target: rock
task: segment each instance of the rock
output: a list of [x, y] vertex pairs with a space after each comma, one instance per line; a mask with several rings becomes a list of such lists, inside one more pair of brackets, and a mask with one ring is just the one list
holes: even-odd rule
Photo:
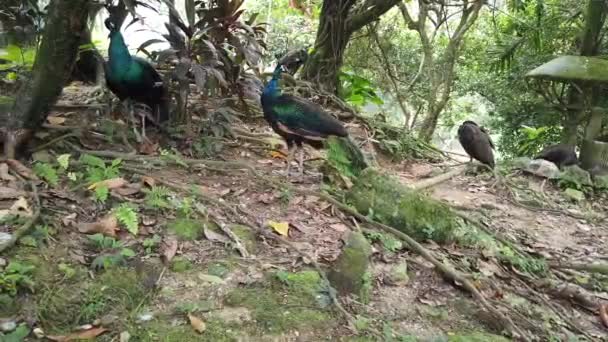
[[33, 332], [37, 339], [41, 339], [45, 337], [45, 333], [44, 332], [41, 328], [38, 327], [34, 329], [33, 328]]
[[574, 201], [577, 202], [582, 201], [586, 198], [585, 197], [584, 193], [578, 190], [570, 188], [569, 188], [565, 190], [564, 193], [569, 199]]
[[145, 313], [143, 313], [137, 316], [137, 322], [141, 323], [150, 321], [154, 318], [154, 314], [149, 312]]
[[560, 171], [558, 167], [554, 163], [544, 160], [540, 159], [536, 159], [529, 162], [523, 169], [526, 172], [536, 175], [540, 177], [551, 179], [556, 179], [560, 176]]
[[334, 264], [328, 275], [329, 280], [333, 287], [343, 294], [355, 293], [361, 295], [364, 288], [364, 278], [369, 266], [369, 258], [372, 252], [372, 248], [367, 240], [361, 233], [355, 232], [349, 232], [346, 238], [346, 244], [342, 252]]
[[0, 258], [0, 268], [4, 268], [7, 264], [7, 263], [6, 259], [2, 258]]
[[599, 176], [595, 176], [594, 179], [594, 186], [599, 189], [604, 189], [608, 190], [608, 175], [603, 175]]
[[35, 161], [41, 162], [48, 163], [52, 162], [53, 158], [47, 150], [41, 150], [43, 151], [34, 152], [32, 155], [32, 159]]
[[409, 276], [407, 270], [407, 264], [405, 261], [392, 267], [387, 276], [385, 280], [388, 284], [397, 286], [400, 285], [406, 285], [409, 281]]
[[200, 273], [202, 274], [198, 274], [198, 279], [200, 279], [202, 281], [213, 284], [224, 284], [225, 282], [223, 279], [217, 276], [206, 274]]
[[10, 319], [8, 320], [4, 320], [0, 322], [0, 331], [7, 333], [12, 331], [16, 329], [17, 327], [16, 321]]
[[563, 168], [563, 170], [559, 175], [559, 179], [567, 181], [581, 185], [592, 185], [592, 181], [591, 178], [590, 173], [584, 170], [577, 165], [568, 166]]
[[0, 249], [4, 248], [5, 245], [9, 243], [12, 239], [12, 234], [7, 233], [3, 232], [0, 232]]

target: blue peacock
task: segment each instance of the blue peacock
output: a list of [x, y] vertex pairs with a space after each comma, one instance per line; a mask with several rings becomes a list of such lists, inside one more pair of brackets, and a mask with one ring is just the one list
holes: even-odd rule
[[[121, 101], [128, 100], [130, 105], [130, 115], [133, 116], [134, 109], [133, 102], [145, 105], [152, 113], [151, 122], [157, 124], [163, 123], [169, 119], [169, 95], [161, 77], [149, 62], [141, 58], [135, 56], [131, 56], [118, 26], [113, 22], [112, 18], [106, 18], [105, 24], [109, 31], [110, 43], [108, 52], [109, 60], [104, 66], [106, 82], [108, 87]], [[146, 117], [142, 116], [142, 134], [145, 139], [145, 127]]]
[[289, 176], [290, 165], [293, 158], [293, 153], [294, 144], [300, 152], [299, 157], [300, 176], [304, 173], [303, 160], [303, 151], [302, 144], [306, 143], [318, 150], [324, 146], [323, 142], [330, 136], [342, 137], [344, 141], [360, 155], [360, 160], [364, 160], [363, 155], [355, 144], [350, 140], [348, 132], [341, 122], [325, 111], [319, 106], [309, 101], [290, 95], [282, 94], [279, 83], [284, 67], [279, 63], [273, 73], [273, 77], [264, 89], [261, 98], [261, 102], [265, 118], [276, 133], [283, 137], [287, 144], [288, 148], [286, 175]]

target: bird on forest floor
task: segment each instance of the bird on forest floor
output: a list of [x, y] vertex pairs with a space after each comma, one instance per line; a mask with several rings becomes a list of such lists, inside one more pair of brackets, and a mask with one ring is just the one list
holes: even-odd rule
[[279, 63], [275, 69], [271, 80], [264, 88], [261, 98], [261, 102], [265, 118], [275, 132], [284, 138], [288, 147], [286, 174], [288, 177], [293, 154], [294, 145], [300, 150], [299, 159], [300, 175], [304, 174], [303, 157], [304, 152], [301, 144], [306, 143], [317, 149], [324, 147], [323, 142], [330, 136], [342, 137], [359, 156], [360, 160], [364, 161], [364, 157], [357, 146], [350, 140], [348, 132], [340, 121], [325, 111], [318, 105], [309, 101], [292, 95], [282, 94], [279, 83], [284, 67]]
[[493, 153], [494, 145], [487, 131], [482, 127], [478, 126], [475, 122], [466, 120], [458, 129], [458, 137], [460, 143], [472, 160], [475, 159], [488, 166], [493, 169], [495, 165]]
[[552, 162], [560, 168], [560, 169], [565, 166], [575, 165], [578, 164], [578, 159], [573, 145], [565, 144], [556, 144], [545, 147], [534, 159], [543, 159]]
[[[142, 116], [142, 135], [145, 139], [145, 124], [147, 119], [152, 123], [158, 125], [169, 119], [169, 94], [160, 75], [148, 61], [130, 54], [120, 30], [111, 18], [106, 18], [105, 25], [109, 30], [110, 43], [108, 51], [109, 61], [104, 64], [105, 78], [108, 87], [121, 101], [128, 100], [130, 109], [130, 117], [134, 119], [134, 102], [144, 106], [146, 114]], [[148, 111], [153, 114], [148, 117]]]

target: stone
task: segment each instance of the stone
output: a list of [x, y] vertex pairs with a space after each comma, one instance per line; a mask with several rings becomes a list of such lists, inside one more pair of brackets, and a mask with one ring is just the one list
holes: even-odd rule
[[588, 171], [584, 170], [577, 165], [568, 166], [563, 168], [563, 170], [559, 175], [559, 179], [567, 180], [568, 181], [582, 185], [592, 185], [591, 175]]
[[583, 201], [585, 198], [585, 197], [584, 193], [578, 190], [570, 188], [569, 188], [565, 190], [564, 193], [570, 200], [577, 202]]
[[15, 321], [11, 319], [9, 320], [5, 320], [0, 322], [0, 331], [7, 333], [12, 331], [16, 329], [17, 325]]
[[385, 280], [388, 284], [397, 286], [404, 285], [408, 283], [410, 278], [409, 277], [407, 269], [407, 264], [405, 261], [393, 266], [390, 270]]
[[12, 239], [12, 234], [6, 233], [4, 232], [0, 232], [0, 249], [3, 249]]
[[338, 290], [341, 294], [360, 294], [364, 287], [364, 278], [369, 266], [369, 258], [372, 252], [371, 246], [365, 237], [360, 232], [349, 232], [345, 239], [346, 243], [340, 255], [334, 264], [328, 275], [329, 280], [332, 286]]
[[560, 176], [560, 171], [558, 167], [553, 163], [549, 161], [541, 159], [537, 159], [529, 162], [523, 169], [524, 171], [535, 175], [541, 177], [549, 179], [556, 179]]

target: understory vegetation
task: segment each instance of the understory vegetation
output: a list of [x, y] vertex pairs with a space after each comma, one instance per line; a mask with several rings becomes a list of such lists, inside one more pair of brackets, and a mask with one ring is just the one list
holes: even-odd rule
[[[3, 0], [0, 4], [0, 234], [0, 341], [243, 341], [603, 341], [608, 327], [608, 263], [608, 151], [605, 87], [608, 78], [607, 2], [563, 0], [454, 1], [434, 0], [152, 0]], [[549, 145], [570, 146], [577, 160], [567, 165], [539, 154]], [[468, 149], [461, 124], [474, 120], [476, 145]], [[478, 151], [485, 148], [493, 162], [481, 161]], [[294, 136], [304, 141], [302, 149], [292, 148]]]

